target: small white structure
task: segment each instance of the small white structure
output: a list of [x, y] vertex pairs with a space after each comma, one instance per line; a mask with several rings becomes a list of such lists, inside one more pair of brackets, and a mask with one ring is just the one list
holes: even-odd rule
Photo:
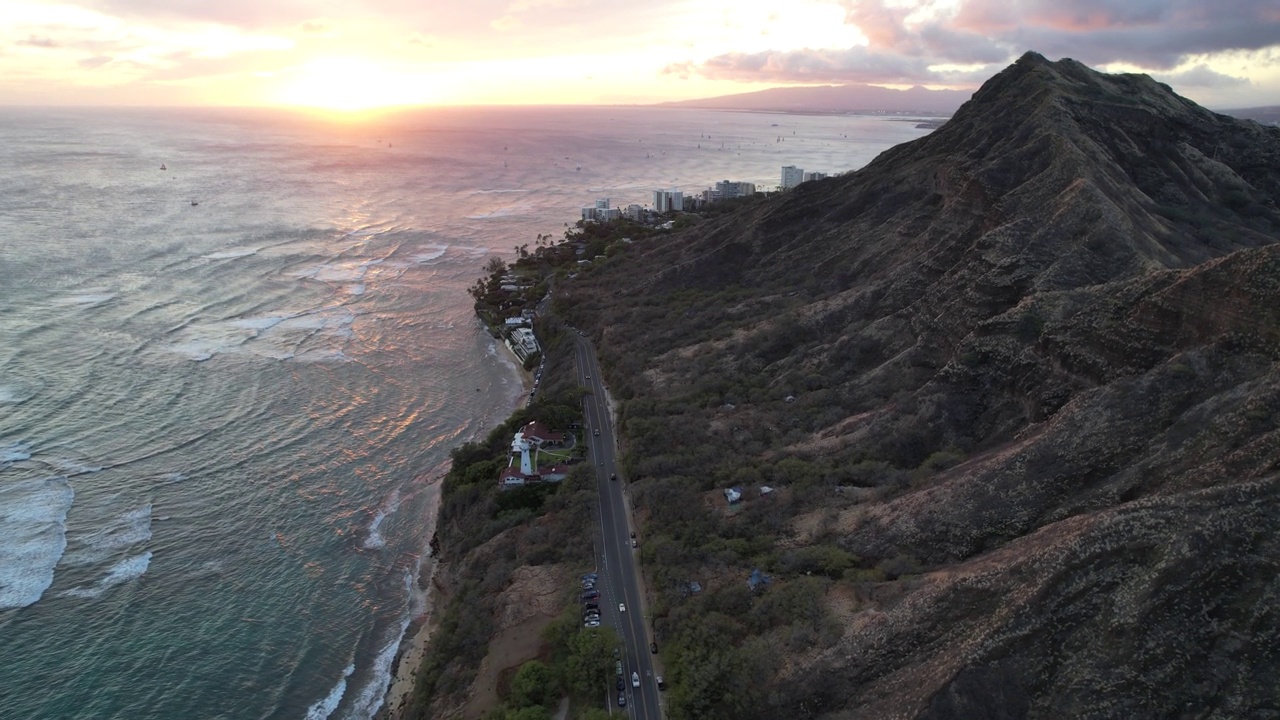
[[740, 501], [742, 497], [742, 492], [734, 488], [728, 488], [723, 491], [726, 499], [730, 504], [734, 504]]

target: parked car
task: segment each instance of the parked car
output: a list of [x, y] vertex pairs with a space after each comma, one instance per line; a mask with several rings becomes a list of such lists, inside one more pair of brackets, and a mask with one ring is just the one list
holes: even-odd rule
[[591, 600], [600, 597], [600, 594], [598, 590], [592, 589], [584, 592], [581, 599], [584, 600]]
[[636, 538], [636, 533], [633, 531], [631, 531], [630, 534], [630, 538]]
[[639, 677], [638, 672], [633, 671], [632, 676], [632, 684], [633, 688], [640, 688], [640, 681]]
[[587, 573], [581, 576], [581, 579], [585, 581], [588, 580], [594, 581], [598, 580], [598, 574], [594, 572], [590, 572], [592, 573]]
[[665, 684], [662, 676], [656, 676], [656, 682], [657, 686], [660, 691], [665, 691]]
[[619, 603], [618, 607], [620, 613], [626, 611], [626, 608], [624, 603]]
[[584, 627], [592, 628], [596, 628], [601, 626], [600, 620], [596, 619], [592, 619], [584, 622]]
[[625, 693], [619, 692], [618, 694], [617, 703], [619, 707], [626, 707], [626, 698]]
[[657, 654], [658, 650], [657, 647], [656, 642], [651, 642], [650, 645], [650, 650], [652, 654]]
[[631, 543], [632, 548], [637, 548], [638, 544], [637, 540], [633, 539], [632, 538]]
[[617, 479], [617, 475], [612, 473], [610, 475], [610, 480], [612, 481], [616, 481]]
[[584, 609], [589, 610], [599, 610], [599, 605], [595, 602], [588, 602], [584, 604]]
[[621, 677], [616, 678], [616, 689], [620, 692], [625, 691], [625, 680]]
[[601, 435], [600, 434], [599, 428], [594, 430], [594, 435], [597, 436]]
[[616, 668], [616, 675], [620, 677], [623, 676], [623, 667], [620, 660], [615, 662]]

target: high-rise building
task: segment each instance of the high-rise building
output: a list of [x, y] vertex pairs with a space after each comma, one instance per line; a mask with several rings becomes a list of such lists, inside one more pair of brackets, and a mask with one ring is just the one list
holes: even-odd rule
[[716, 183], [715, 191], [718, 195], [717, 199], [730, 199], [754, 195], [756, 190], [754, 184], [749, 182], [724, 180]]
[[784, 190], [793, 188], [799, 185], [804, 179], [804, 173], [803, 169], [792, 165], [781, 167], [781, 188]]
[[662, 214], [675, 211], [683, 211], [684, 207], [682, 191], [672, 189], [670, 190], [658, 190], [654, 191], [654, 208], [655, 212]]
[[813, 172], [804, 172], [802, 182], [808, 182], [814, 180], [822, 180], [828, 177], [828, 173], [815, 171]]

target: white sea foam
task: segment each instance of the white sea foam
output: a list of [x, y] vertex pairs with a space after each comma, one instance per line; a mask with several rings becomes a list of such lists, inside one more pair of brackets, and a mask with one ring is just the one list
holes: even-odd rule
[[37, 602], [52, 583], [55, 568], [66, 547], [66, 517], [74, 499], [74, 491], [64, 477], [26, 480], [0, 487], [0, 610], [27, 606]]
[[400, 623], [399, 630], [387, 644], [383, 646], [374, 660], [370, 678], [354, 700], [350, 717], [365, 720], [372, 718], [382, 706], [393, 676], [393, 665], [401, 639], [406, 631], [411, 619], [407, 612]]
[[63, 475], [70, 476], [100, 472], [103, 468], [102, 466], [92, 465], [79, 461], [66, 458], [43, 458], [39, 459], [46, 464], [60, 470]]
[[110, 300], [115, 297], [115, 293], [105, 292], [84, 292], [55, 299], [52, 301], [55, 306], [65, 307], [72, 306], [87, 306], [99, 304]]
[[251, 248], [231, 249], [212, 253], [201, 256], [206, 259], [232, 259], [254, 255], [259, 251], [259, 248]]
[[413, 260], [417, 263], [421, 264], [430, 262], [443, 256], [447, 251], [450, 246], [444, 245], [437, 245], [433, 246], [426, 246], [423, 248], [426, 252], [419, 253], [412, 256]]
[[24, 442], [18, 442], [4, 447], [0, 447], [0, 469], [7, 466], [12, 463], [27, 460], [31, 457], [29, 444]]
[[31, 397], [31, 393], [25, 392], [22, 387], [0, 385], [0, 403], [19, 403], [24, 402]]
[[74, 588], [61, 592], [61, 596], [91, 599], [99, 597], [110, 588], [137, 579], [146, 573], [153, 555], [152, 551], [147, 551], [140, 554], [124, 558], [111, 566], [106, 575], [101, 578], [93, 585]]
[[257, 331], [261, 331], [269, 329], [277, 325], [287, 319], [287, 316], [268, 316], [235, 319], [228, 323], [231, 327], [247, 329]]
[[151, 539], [152, 504], [148, 503], [113, 517], [107, 524], [84, 533], [72, 535], [71, 542], [72, 550], [62, 559], [65, 566], [80, 566], [100, 563], [128, 548]]
[[326, 697], [310, 706], [305, 716], [305, 720], [326, 720], [338, 706], [345, 692], [347, 680], [355, 670], [354, 664], [349, 664], [345, 669], [342, 677]]
[[394, 513], [400, 506], [402, 499], [398, 488], [393, 490], [377, 511], [368, 528], [369, 535], [362, 545], [367, 549], [377, 549], [385, 546], [385, 539], [380, 532], [380, 526], [388, 516]]

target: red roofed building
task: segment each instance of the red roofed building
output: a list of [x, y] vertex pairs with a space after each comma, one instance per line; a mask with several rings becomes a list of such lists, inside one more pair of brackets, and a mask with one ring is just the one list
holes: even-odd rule
[[523, 434], [524, 439], [540, 447], [551, 446], [558, 446], [563, 445], [565, 438], [564, 433], [551, 432], [547, 426], [538, 421], [532, 421], [523, 427], [520, 432]]

